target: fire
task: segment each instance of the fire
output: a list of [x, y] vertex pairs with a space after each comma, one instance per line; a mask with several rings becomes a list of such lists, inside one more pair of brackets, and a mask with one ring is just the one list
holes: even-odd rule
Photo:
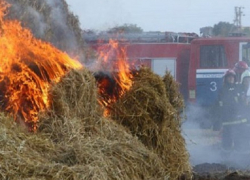
[[104, 116], [108, 116], [109, 112], [109, 109], [108, 111], [110, 105], [115, 102], [130, 89], [133, 83], [133, 75], [130, 68], [127, 58], [127, 56], [126, 47], [121, 45], [116, 41], [114, 40], [110, 40], [108, 45], [101, 46], [98, 50], [99, 54], [99, 58], [98, 59], [101, 64], [102, 68], [104, 71], [96, 75], [96, 78], [98, 82], [98, 87], [99, 93], [101, 97], [99, 101], [106, 109], [105, 108]]
[[0, 96], [1, 110], [10, 113], [18, 121], [24, 122], [27, 126], [33, 130], [36, 130], [38, 119], [38, 113], [47, 109], [50, 107], [50, 99], [48, 94], [51, 82], [58, 82], [63, 75], [71, 68], [80, 68], [83, 66], [77, 61], [72, 59], [65, 53], [58, 50], [50, 44], [34, 38], [31, 32], [27, 29], [21, 27], [20, 22], [16, 21], [4, 20], [4, 13], [7, 9], [7, 5], [2, 0], [0, 3], [0, 60]]

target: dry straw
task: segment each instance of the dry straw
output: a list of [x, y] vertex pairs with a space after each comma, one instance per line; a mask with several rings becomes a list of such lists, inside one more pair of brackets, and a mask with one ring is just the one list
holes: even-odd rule
[[177, 111], [181, 111], [184, 107], [184, 101], [182, 96], [180, 92], [179, 85], [174, 79], [170, 72], [167, 71], [164, 76], [163, 79], [163, 81], [165, 85], [167, 98], [168, 98], [170, 103]]
[[178, 113], [175, 113], [176, 118], [180, 124], [181, 126], [181, 118], [186, 118], [184, 115], [183, 111], [185, 107], [184, 102], [184, 100], [180, 92], [179, 85], [174, 79], [170, 72], [168, 71], [167, 70], [165, 74], [163, 77], [163, 81], [165, 85], [166, 91], [166, 95], [169, 101], [172, 106], [176, 111]]
[[165, 171], [163, 162], [158, 155], [148, 149], [136, 138], [129, 133], [120, 125], [111, 120], [106, 119], [99, 116], [100, 112], [97, 102], [97, 96], [96, 92], [95, 81], [89, 71], [83, 69], [77, 71], [73, 70], [63, 78], [59, 83], [54, 85], [52, 89], [52, 109], [41, 116], [40, 120], [41, 124], [36, 134], [29, 133], [24, 129], [17, 127], [12, 119], [2, 114], [1, 113], [0, 120], [0, 179], [7, 179], [18, 180], [23, 179], [70, 180], [86, 179], [99, 180], [122, 179], [126, 180], [135, 179], [167, 179], [170, 173]]
[[71, 166], [80, 165], [85, 167], [81, 178], [88, 179], [163, 179], [168, 173], [164, 171], [162, 162], [157, 155], [150, 151], [135, 138], [125, 131], [123, 127], [110, 120], [101, 117], [102, 112], [97, 103], [97, 90], [94, 78], [90, 72], [85, 69], [80, 70], [73, 70], [57, 84], [52, 88], [53, 100], [53, 111], [49, 113], [49, 117], [43, 120], [44, 124], [42, 124], [40, 130], [46, 133], [53, 141], [57, 143], [60, 147], [56, 161]]
[[170, 102], [170, 97], [175, 94], [168, 93], [168, 97], [166, 91], [167, 86], [163, 82], [161, 78], [146, 68], [142, 68], [134, 78], [134, 83], [131, 89], [111, 107], [111, 117], [121, 124], [129, 129], [131, 133], [137, 136], [141, 142], [154, 152], [159, 155], [163, 162], [167, 171], [170, 172], [171, 179], [176, 179], [185, 174], [190, 178], [191, 170], [189, 162], [189, 156], [185, 146], [185, 139], [181, 136], [180, 123], [180, 119], [178, 115], [178, 111], [176, 109]]

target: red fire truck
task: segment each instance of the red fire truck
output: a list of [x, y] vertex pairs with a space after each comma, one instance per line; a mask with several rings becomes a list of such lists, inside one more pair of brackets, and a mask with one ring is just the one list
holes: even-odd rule
[[227, 69], [232, 68], [237, 61], [246, 61], [249, 65], [250, 59], [250, 38], [244, 37], [223, 37], [205, 38], [199, 37], [195, 34], [191, 33], [174, 33], [168, 32], [164, 33], [154, 32], [150, 33], [130, 34], [125, 34], [118, 37], [113, 37], [107, 34], [99, 36], [85, 37], [86, 42], [92, 45], [96, 45], [97, 39], [102, 39], [102, 42], [108, 42], [109, 38], [121, 40], [121, 43], [127, 46], [127, 54], [130, 61], [139, 66], [144, 65], [150, 67], [153, 71], [161, 76], [165, 74], [166, 70], [170, 71], [173, 76], [180, 85], [180, 91], [186, 101], [197, 104], [201, 106], [210, 106], [214, 104], [217, 97], [218, 91], [221, 88], [222, 84], [223, 75]]

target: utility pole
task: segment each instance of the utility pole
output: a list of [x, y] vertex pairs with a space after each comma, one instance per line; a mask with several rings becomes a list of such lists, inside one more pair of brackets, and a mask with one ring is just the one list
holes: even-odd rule
[[242, 9], [244, 9], [244, 7], [235, 7], [235, 15], [234, 24], [240, 32], [241, 28], [242, 30], [241, 17], [244, 16], [243, 11], [242, 13]]

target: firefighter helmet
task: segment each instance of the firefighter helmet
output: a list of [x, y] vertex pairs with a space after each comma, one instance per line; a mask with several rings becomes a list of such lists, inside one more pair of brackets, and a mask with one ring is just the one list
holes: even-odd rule
[[243, 73], [247, 68], [248, 70], [248, 64], [244, 61], [239, 61], [235, 64], [234, 69], [235, 71], [239, 73]]
[[242, 73], [241, 78], [241, 83], [242, 83], [244, 78], [249, 77], [250, 77], [250, 71], [248, 70], [246, 70]]
[[225, 72], [223, 82], [227, 84], [228, 83], [229, 83], [227, 79], [227, 77], [232, 76], [234, 77], [234, 82], [230, 82], [230, 83], [234, 83], [236, 80], [236, 74], [234, 70], [232, 69], [230, 69]]
[[232, 76], [236, 77], [236, 74], [234, 70], [232, 69], [228, 69], [230, 70], [227, 70], [224, 76], [225, 77], [230, 75], [234, 75]]

